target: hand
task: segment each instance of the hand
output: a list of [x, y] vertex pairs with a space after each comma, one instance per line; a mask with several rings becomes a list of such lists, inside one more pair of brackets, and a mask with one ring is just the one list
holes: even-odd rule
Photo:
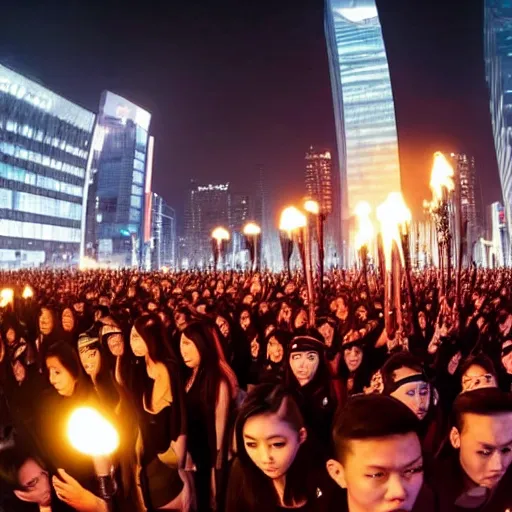
[[107, 512], [107, 507], [105, 502], [93, 494], [82, 487], [74, 478], [69, 475], [62, 469], [58, 469], [58, 477], [54, 476], [52, 479], [53, 486], [59, 499], [74, 509], [80, 512]]

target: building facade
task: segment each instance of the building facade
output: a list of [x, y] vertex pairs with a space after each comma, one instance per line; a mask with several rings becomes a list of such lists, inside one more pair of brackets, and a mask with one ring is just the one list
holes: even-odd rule
[[97, 261], [120, 267], [141, 265], [146, 258], [148, 241], [150, 236], [148, 224], [145, 219], [150, 208], [147, 202], [151, 197], [151, 182], [152, 156], [150, 140], [148, 133], [152, 114], [127, 100], [106, 90], [102, 95], [98, 117], [97, 130], [101, 133], [96, 139], [101, 139], [101, 149], [94, 158], [97, 168], [91, 188], [91, 195], [95, 200], [88, 202], [95, 212], [87, 217], [94, 220], [94, 230], [87, 230], [90, 237], [89, 244], [97, 244]]
[[231, 204], [230, 183], [198, 185], [193, 179], [190, 184], [185, 212], [185, 254], [182, 260], [182, 265], [186, 268], [207, 268], [213, 261], [211, 234], [214, 228], [218, 226], [229, 228], [231, 224]]
[[509, 235], [512, 225], [512, 139], [511, 135], [512, 127], [512, 117], [510, 113], [512, 106], [512, 4], [506, 0], [485, 0], [484, 17], [484, 43], [486, 78], [488, 84], [492, 125], [499, 172]]
[[373, 210], [386, 199], [389, 193], [401, 190], [398, 144], [393, 95], [385, 46], [375, 0], [326, 0], [325, 27], [331, 76], [339, 162], [343, 242], [349, 240], [346, 222], [353, 213], [356, 205], [361, 201], [369, 202]]
[[176, 253], [177, 249], [176, 228], [176, 215], [174, 209], [169, 206], [159, 194], [152, 193], [151, 209], [151, 268], [157, 270], [166, 267], [170, 269], [176, 269]]
[[35, 82], [0, 64], [0, 268], [16, 268], [41, 265], [62, 266], [78, 263], [84, 242], [83, 238], [87, 197], [88, 167], [95, 115]]

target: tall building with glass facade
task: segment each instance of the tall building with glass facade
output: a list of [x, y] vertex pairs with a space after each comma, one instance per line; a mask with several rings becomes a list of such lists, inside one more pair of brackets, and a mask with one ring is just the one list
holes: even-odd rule
[[401, 186], [397, 134], [393, 96], [386, 52], [375, 0], [326, 0], [325, 27], [332, 85], [339, 163], [341, 195], [341, 215], [345, 227], [342, 239], [347, 242], [346, 223], [358, 202], [363, 200], [369, 202], [374, 210], [392, 192], [401, 191]]
[[95, 115], [35, 82], [0, 64], [0, 268], [15, 268], [44, 265], [61, 266], [78, 263], [83, 243], [87, 189], [86, 185], [91, 144]]
[[166, 267], [172, 269], [176, 269], [176, 215], [174, 209], [169, 206], [159, 194], [152, 193], [151, 212], [151, 268], [157, 270]]
[[143, 264], [145, 244], [149, 239], [150, 233], [145, 219], [146, 203], [151, 197], [151, 146], [148, 134], [151, 118], [151, 114], [135, 104], [109, 91], [105, 91], [102, 96], [95, 137], [95, 141], [102, 140], [93, 159], [96, 170], [91, 188], [91, 195], [95, 200], [88, 203], [94, 213], [88, 217], [94, 222], [94, 230], [89, 230], [90, 244], [97, 244], [96, 254], [99, 261], [114, 266], [137, 266]]
[[512, 223], [512, 80], [512, 2], [508, 0], [485, 0], [485, 18], [484, 41], [486, 79], [488, 84], [491, 116], [495, 146], [506, 216], [506, 223], [510, 238]]

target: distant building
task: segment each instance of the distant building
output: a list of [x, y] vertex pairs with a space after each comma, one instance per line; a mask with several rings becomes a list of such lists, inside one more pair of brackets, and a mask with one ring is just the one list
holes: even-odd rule
[[[375, 0], [326, 0], [325, 27], [328, 53], [330, 65], [339, 162], [342, 229], [342, 244], [350, 243], [348, 221], [359, 201], [367, 201], [374, 211], [386, 198], [390, 192], [399, 192], [401, 188], [397, 133], [393, 95], [385, 46]], [[343, 250], [343, 263], [350, 263], [347, 251]]]
[[496, 153], [501, 184], [508, 229], [510, 239], [512, 224], [512, 140], [510, 136], [512, 128], [512, 118], [510, 114], [512, 107], [512, 5], [509, 1], [499, 0], [484, 0], [484, 42], [486, 78], [489, 91], [490, 107]]
[[152, 206], [151, 223], [151, 268], [155, 270], [165, 267], [172, 269], [176, 269], [176, 246], [177, 242], [176, 235], [176, 215], [174, 209], [167, 204], [160, 195], [153, 193], [151, 202]]
[[78, 263], [84, 244], [83, 239], [87, 198], [88, 167], [95, 115], [35, 82], [0, 64], [0, 268], [17, 268], [43, 265], [60, 266]]
[[212, 256], [211, 234], [214, 228], [218, 226], [229, 228], [231, 224], [231, 207], [230, 184], [226, 183], [199, 185], [195, 181], [191, 181], [185, 213], [185, 253], [184, 257], [188, 268], [206, 268], [211, 264]]
[[95, 251], [99, 261], [121, 267], [143, 265], [150, 234], [149, 223], [144, 221], [150, 211], [152, 160], [152, 143], [148, 135], [151, 114], [133, 103], [109, 91], [104, 91], [101, 100], [97, 128], [98, 134], [97, 139], [101, 139], [101, 148], [95, 156], [96, 170], [91, 185], [91, 195], [95, 200], [88, 203], [93, 212], [89, 213], [89, 219], [95, 219], [94, 228], [88, 229], [88, 248], [96, 246]]

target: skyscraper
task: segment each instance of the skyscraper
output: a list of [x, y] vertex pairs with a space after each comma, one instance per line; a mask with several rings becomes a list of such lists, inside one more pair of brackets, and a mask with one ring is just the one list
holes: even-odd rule
[[173, 269], [176, 267], [176, 217], [175, 212], [164, 200], [159, 194], [153, 193], [151, 204], [151, 268], [156, 270], [164, 266]]
[[[343, 222], [349, 218], [358, 202], [362, 200], [369, 202], [374, 210], [390, 193], [401, 190], [397, 135], [393, 97], [387, 58], [382, 32], [375, 0], [326, 0], [325, 26], [333, 95], [339, 163], [341, 195], [341, 211]], [[347, 230], [344, 222], [343, 240], [347, 242]]]
[[55, 266], [60, 266], [78, 262], [83, 242], [83, 227], [87, 198], [88, 165], [95, 115], [35, 82], [0, 64], [0, 268], [15, 268], [45, 264]]
[[185, 250], [186, 266], [191, 267], [206, 268], [210, 263], [212, 256], [211, 233], [215, 227], [220, 226], [227, 228], [231, 227], [231, 207], [230, 184], [226, 183], [201, 185], [192, 180], [190, 185], [185, 214]]
[[512, 225], [512, 140], [509, 135], [512, 128], [512, 117], [510, 113], [512, 106], [512, 6], [509, 0], [485, 0], [485, 23], [484, 36], [486, 80], [488, 84], [492, 125], [498, 165], [506, 216], [506, 224], [510, 237]]
[[127, 100], [109, 91], [104, 91], [101, 100], [97, 129], [102, 133], [103, 143], [97, 159], [97, 171], [92, 188], [95, 192], [95, 205], [96, 229], [94, 235], [98, 244], [97, 255], [99, 260], [120, 266], [129, 266], [142, 264], [143, 249], [149, 235], [148, 225], [144, 223], [147, 198], [151, 189], [151, 154], [148, 133], [151, 118], [151, 114]]

